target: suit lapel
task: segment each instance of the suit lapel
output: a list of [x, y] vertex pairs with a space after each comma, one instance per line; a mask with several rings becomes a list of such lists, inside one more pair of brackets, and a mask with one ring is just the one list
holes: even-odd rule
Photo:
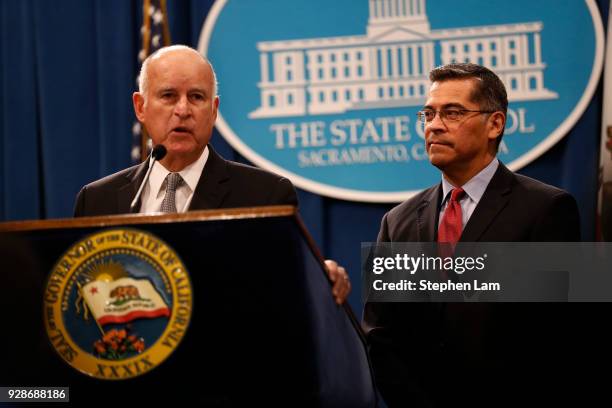
[[510, 171], [500, 162], [497, 170], [486, 189], [480, 201], [476, 207], [464, 229], [460, 239], [463, 242], [474, 242], [478, 241], [499, 213], [508, 203], [513, 182], [514, 182], [514, 174]]
[[439, 204], [441, 201], [442, 189], [441, 184], [432, 188], [424, 197], [417, 209], [417, 218], [418, 234], [417, 241], [424, 242], [430, 242], [435, 241], [436, 235], [439, 212]]
[[117, 213], [121, 214], [133, 212], [138, 212], [141, 203], [138, 203], [134, 211], [130, 211], [130, 205], [135, 196], [140, 185], [145, 176], [149, 161], [148, 159], [133, 169], [134, 170], [126, 175], [126, 180], [127, 182], [123, 187], [119, 188], [117, 195]]
[[230, 178], [226, 166], [225, 160], [216, 153], [209, 143], [209, 156], [201, 176], [199, 180], [190, 205], [189, 210], [217, 209], [221, 208], [224, 197], [229, 191], [229, 185], [226, 181]]

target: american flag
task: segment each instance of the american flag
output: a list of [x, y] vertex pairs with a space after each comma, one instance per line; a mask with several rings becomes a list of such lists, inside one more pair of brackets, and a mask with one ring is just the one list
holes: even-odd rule
[[[140, 71], [140, 67], [145, 58], [160, 48], [171, 44], [166, 5], [166, 0], [143, 0], [143, 21], [140, 33], [142, 47], [139, 51], [138, 56], [138, 72]], [[146, 133], [146, 131], [136, 119], [132, 128], [133, 141], [132, 146], [131, 157], [132, 161], [136, 164], [146, 159], [151, 148], [151, 143]], [[138, 87], [138, 77], [136, 77], [136, 87]]]

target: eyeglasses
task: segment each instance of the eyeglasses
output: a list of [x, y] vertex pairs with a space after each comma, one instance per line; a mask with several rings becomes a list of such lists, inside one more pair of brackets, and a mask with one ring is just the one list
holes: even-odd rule
[[419, 121], [423, 123], [429, 123], [433, 121], [438, 113], [442, 121], [446, 122], [457, 122], [461, 121], [464, 117], [466, 113], [477, 113], [481, 114], [488, 113], [494, 113], [495, 111], [470, 110], [466, 109], [445, 109], [439, 110], [428, 109], [421, 111], [417, 112], [417, 116]]

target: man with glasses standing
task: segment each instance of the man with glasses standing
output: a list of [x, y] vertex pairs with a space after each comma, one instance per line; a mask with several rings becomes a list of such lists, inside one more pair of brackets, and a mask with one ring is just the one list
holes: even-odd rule
[[[431, 163], [443, 172], [441, 182], [392, 209], [382, 219], [378, 242], [518, 242], [580, 241], [578, 208], [575, 199], [565, 191], [510, 171], [495, 157], [505, 128], [508, 103], [506, 90], [501, 80], [490, 69], [470, 63], [454, 63], [434, 69], [430, 74], [431, 85], [426, 103], [418, 115], [424, 126], [427, 152]], [[384, 398], [390, 406], [447, 406], [462, 400], [476, 406], [486, 401], [492, 407], [504, 401], [481, 400], [486, 392], [505, 399], [525, 389], [524, 385], [513, 387], [508, 381], [515, 369], [525, 373], [551, 370], [543, 365], [547, 357], [553, 358], [555, 347], [562, 347], [557, 336], [563, 320], [551, 305], [507, 304], [448, 304], [380, 303], [370, 302], [365, 305], [364, 319], [376, 380]]]

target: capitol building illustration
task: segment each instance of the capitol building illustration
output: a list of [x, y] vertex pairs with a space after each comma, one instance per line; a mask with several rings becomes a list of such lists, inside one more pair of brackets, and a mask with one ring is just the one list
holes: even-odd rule
[[510, 101], [555, 99], [559, 95], [544, 86], [544, 71], [547, 65], [542, 61], [541, 42], [542, 22], [534, 22], [431, 30], [426, 12], [425, 0], [369, 0], [369, 17], [365, 35], [259, 42], [261, 80], [257, 85], [260, 92], [260, 107], [250, 113], [249, 118], [265, 118], [322, 114], [334, 114], [363, 109], [423, 105], [429, 84], [428, 72], [436, 66], [453, 62], [471, 62], [486, 66], [495, 71], [506, 85]]

